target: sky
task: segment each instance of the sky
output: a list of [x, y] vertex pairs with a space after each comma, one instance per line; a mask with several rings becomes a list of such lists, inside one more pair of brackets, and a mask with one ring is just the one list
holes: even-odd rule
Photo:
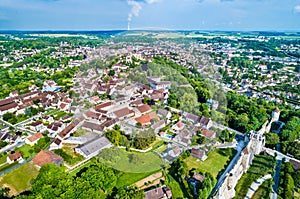
[[300, 0], [0, 0], [0, 30], [127, 30], [129, 23], [130, 29], [151, 29], [190, 30], [222, 30], [245, 31], [257, 30], [274, 31], [300, 31]]

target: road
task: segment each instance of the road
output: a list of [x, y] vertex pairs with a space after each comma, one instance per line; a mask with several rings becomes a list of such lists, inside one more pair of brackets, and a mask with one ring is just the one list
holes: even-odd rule
[[239, 159], [241, 155], [241, 153], [245, 146], [247, 146], [248, 142], [244, 142], [244, 140], [240, 140], [238, 143], [236, 148], [237, 152], [236, 154], [229, 164], [226, 168], [225, 170], [219, 178], [218, 181], [213, 189], [210, 194], [208, 198], [212, 198], [219, 189], [220, 187], [223, 183], [227, 175], [233, 168]]
[[245, 198], [246, 199], [251, 199], [253, 195], [262, 184], [267, 180], [272, 178], [271, 174], [268, 174], [263, 177], [259, 179], [258, 179], [252, 183], [249, 189]]
[[12, 127], [17, 130], [23, 131], [32, 135], [33, 135], [37, 132], [35, 132], [31, 130], [30, 130], [20, 127], [17, 126], [18, 124], [13, 125], [5, 121], [1, 118], [0, 117], [0, 122], [6, 124], [8, 126]]
[[6, 146], [0, 149], [0, 153], [1, 153], [13, 150], [14, 148], [18, 148], [24, 145], [26, 143], [22, 141], [20, 142], [9, 145]]
[[274, 183], [274, 185], [272, 187], [271, 199], [277, 199], [277, 192], [280, 180], [280, 168], [282, 161], [283, 160], [277, 160], [277, 164], [275, 170], [274, 179], [273, 177]]

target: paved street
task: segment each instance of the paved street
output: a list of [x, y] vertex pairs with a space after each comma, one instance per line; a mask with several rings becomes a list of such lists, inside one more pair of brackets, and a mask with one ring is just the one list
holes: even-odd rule
[[271, 174], [268, 174], [263, 177], [259, 179], [258, 179], [252, 183], [249, 189], [245, 198], [246, 199], [251, 199], [254, 194], [257, 190], [263, 183], [264, 182], [267, 180], [272, 178]]

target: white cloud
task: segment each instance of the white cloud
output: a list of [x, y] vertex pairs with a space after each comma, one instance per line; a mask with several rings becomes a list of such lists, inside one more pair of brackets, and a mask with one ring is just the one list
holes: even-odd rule
[[300, 5], [296, 5], [294, 8], [294, 12], [299, 13], [300, 13]]
[[131, 7], [131, 9], [128, 15], [128, 21], [131, 21], [133, 16], [138, 17], [140, 12], [142, 9], [142, 5], [143, 3], [150, 4], [156, 3], [160, 1], [158, 0], [144, 0], [140, 1], [136, 0], [127, 0], [128, 5], [132, 6]]

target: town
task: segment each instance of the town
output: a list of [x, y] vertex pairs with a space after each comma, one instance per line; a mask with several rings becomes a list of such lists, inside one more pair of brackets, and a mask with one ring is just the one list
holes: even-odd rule
[[[84, 190], [79, 197], [84, 198], [92, 191], [95, 198], [117, 197], [142, 198], [247, 198], [281, 197], [285, 194], [299, 198], [300, 174], [299, 136], [300, 118], [300, 76], [299, 39], [295, 44], [278, 36], [251, 35], [253, 36], [192, 32], [187, 35], [177, 32], [181, 39], [168, 38], [169, 32], [154, 32], [136, 32], [136, 38], [143, 37], [149, 40], [136, 40], [126, 33], [121, 36], [112, 32], [107, 38], [99, 38], [94, 35], [83, 35], [54, 37], [50, 35], [28, 34], [21, 35], [6, 34], [0, 38], [8, 43], [0, 43], [1, 78], [0, 105], [0, 169], [2, 193], [10, 196], [21, 197], [24, 191], [30, 191], [32, 198], [47, 192], [35, 187], [52, 182], [44, 180], [45, 176], [58, 169], [62, 176], [58, 179], [63, 182], [63, 176], [73, 182], [72, 186], [65, 188], [72, 191], [77, 185], [75, 179], [90, 183], [93, 190]], [[98, 169], [99, 185], [94, 185], [86, 176], [93, 175]], [[282, 179], [287, 179], [293, 175], [293, 188], [287, 191], [286, 185]], [[59, 190], [49, 198], [67, 194], [66, 190]], [[262, 50], [261, 44], [277, 47], [269, 51]], [[21, 172], [23, 176], [20, 184], [12, 183]], [[29, 47], [11, 48], [18, 41]], [[107, 185], [103, 176], [112, 180]], [[46, 45], [49, 40], [53, 40], [50, 47]], [[258, 181], [260, 186], [254, 185]]]

